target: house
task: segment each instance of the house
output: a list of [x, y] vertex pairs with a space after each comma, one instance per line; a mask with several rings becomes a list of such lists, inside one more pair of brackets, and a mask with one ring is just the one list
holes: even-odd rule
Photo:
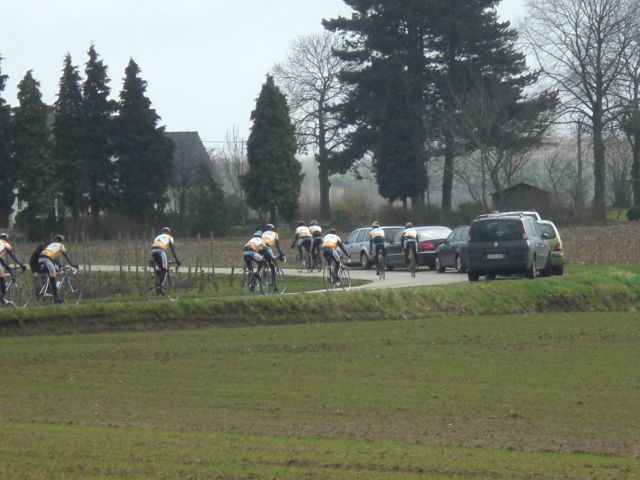
[[552, 201], [552, 197], [551, 192], [523, 182], [502, 190], [501, 195], [497, 192], [491, 193], [492, 203], [492, 209], [497, 210], [536, 210], [540, 212], [548, 211]]

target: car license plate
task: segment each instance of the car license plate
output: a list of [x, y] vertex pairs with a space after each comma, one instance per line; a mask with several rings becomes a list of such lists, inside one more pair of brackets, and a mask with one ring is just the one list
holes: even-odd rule
[[495, 260], [504, 259], [505, 257], [505, 255], [501, 253], [490, 253], [486, 255], [486, 258], [490, 260]]

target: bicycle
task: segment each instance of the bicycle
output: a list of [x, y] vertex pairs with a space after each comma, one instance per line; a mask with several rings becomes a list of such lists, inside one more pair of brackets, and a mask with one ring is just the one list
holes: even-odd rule
[[380, 279], [385, 279], [386, 261], [384, 250], [382, 247], [377, 250], [376, 273]]
[[[82, 290], [80, 281], [77, 277], [78, 271], [76, 268], [65, 265], [60, 270], [55, 280], [57, 284], [58, 292], [58, 297], [61, 303], [71, 304], [75, 305], [79, 303], [82, 297]], [[50, 287], [51, 280], [48, 274], [44, 273], [40, 273], [40, 285], [35, 288], [33, 297], [35, 304], [41, 306], [49, 304], [55, 301], [54, 295]], [[72, 283], [72, 277], [74, 280]]]
[[407, 259], [407, 267], [410, 273], [412, 278], [415, 278], [417, 269], [416, 255], [415, 250], [413, 246], [409, 246], [408, 248]]
[[[248, 269], [246, 265], [243, 268], [241, 286], [241, 295], [260, 293], [264, 295], [274, 294], [273, 281], [270, 269], [267, 262], [264, 260], [258, 264], [258, 269], [254, 271]], [[284, 287], [284, 273], [282, 273], [282, 284]], [[276, 271], [276, 276], [278, 276], [278, 271]]]
[[9, 274], [9, 279], [7, 283], [5, 296], [6, 306], [17, 308], [25, 308], [29, 302], [29, 295], [28, 290], [24, 282], [18, 280], [16, 272], [20, 267], [8, 267]]
[[306, 270], [310, 273], [313, 272], [314, 268], [312, 260], [310, 251], [303, 247], [302, 250], [302, 257], [299, 257], [298, 273], [300, 273]]
[[351, 277], [348, 268], [343, 264], [341, 256], [339, 263], [337, 275], [334, 275], [331, 261], [328, 263], [323, 272], [323, 283], [326, 290], [334, 290], [341, 287], [344, 292], [350, 290], [351, 284]]
[[[179, 286], [178, 275], [178, 262], [172, 261], [167, 262], [170, 266], [167, 270], [162, 282], [160, 282], [160, 276], [162, 271], [158, 266], [154, 260], [150, 260], [149, 265], [152, 269], [143, 292], [143, 294], [146, 300], [150, 300], [150, 294], [155, 293], [156, 297], [162, 295], [166, 297], [169, 301], [173, 302], [178, 300], [180, 296], [177, 291]], [[175, 265], [172, 269], [171, 265]]]
[[323, 268], [323, 257], [319, 247], [316, 251], [315, 255], [313, 255], [312, 262], [312, 267], [311, 271], [314, 271], [321, 272]]
[[273, 293], [277, 293], [282, 294], [286, 293], [286, 286], [285, 275], [283, 270], [280, 265], [281, 262], [284, 263], [286, 262], [286, 257], [275, 257], [274, 261], [276, 276], [276, 284], [277, 290], [272, 288]]

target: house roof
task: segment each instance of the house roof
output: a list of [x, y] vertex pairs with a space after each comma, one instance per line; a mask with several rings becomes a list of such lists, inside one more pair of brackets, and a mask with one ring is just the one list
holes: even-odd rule
[[175, 185], [188, 186], [196, 179], [199, 164], [203, 164], [209, 167], [215, 176], [216, 173], [208, 153], [197, 131], [184, 131], [182, 132], [165, 132], [166, 137], [173, 141], [175, 147], [173, 156], [174, 158], [174, 171], [171, 183]]
[[[521, 182], [517, 184], [502, 190], [502, 196], [516, 190], [529, 190], [530, 192], [534, 192], [542, 194], [549, 194], [550, 192], [548, 191], [524, 182]], [[498, 192], [491, 193], [492, 197], [498, 195]]]

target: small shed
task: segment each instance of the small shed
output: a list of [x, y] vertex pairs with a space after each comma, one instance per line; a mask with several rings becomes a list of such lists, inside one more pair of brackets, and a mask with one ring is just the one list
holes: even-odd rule
[[547, 211], [551, 205], [552, 199], [551, 192], [523, 182], [522, 182], [503, 190], [501, 197], [497, 192], [491, 193], [492, 201], [492, 208], [495, 210], [529, 210], [533, 209], [539, 212]]

